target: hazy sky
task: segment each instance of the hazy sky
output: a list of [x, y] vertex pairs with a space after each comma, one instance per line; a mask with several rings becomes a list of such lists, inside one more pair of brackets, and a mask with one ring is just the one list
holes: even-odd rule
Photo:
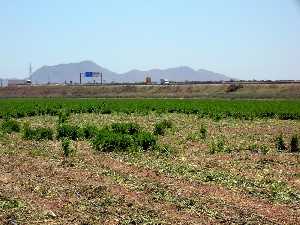
[[300, 79], [300, 0], [294, 0], [120, 0], [0, 0], [0, 77], [23, 77], [28, 74], [28, 65], [31, 61], [35, 69], [45, 65], [53, 65], [61, 63], [78, 62], [84, 60], [92, 60], [98, 64], [116, 72], [125, 72], [133, 68], [140, 69], [163, 68], [186, 65], [196, 69], [206, 69], [243, 79]]

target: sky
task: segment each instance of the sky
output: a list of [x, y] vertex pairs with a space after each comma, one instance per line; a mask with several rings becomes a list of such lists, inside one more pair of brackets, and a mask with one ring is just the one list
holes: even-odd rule
[[42, 66], [91, 60], [99, 65], [116, 72], [126, 72], [132, 69], [148, 70], [154, 68], [167, 68], [181, 66], [189, 66], [195, 69], [206, 69], [240, 79], [300, 79], [300, 0], [143, 0], [10, 0], [0, 0], [0, 77], [10, 78], [14, 77], [21, 78], [27, 76], [30, 61], [35, 70]]

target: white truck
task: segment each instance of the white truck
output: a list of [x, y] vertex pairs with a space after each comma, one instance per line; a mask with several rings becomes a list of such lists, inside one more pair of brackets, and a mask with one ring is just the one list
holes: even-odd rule
[[162, 85], [169, 85], [170, 84], [169, 80], [165, 79], [160, 79], [161, 86]]

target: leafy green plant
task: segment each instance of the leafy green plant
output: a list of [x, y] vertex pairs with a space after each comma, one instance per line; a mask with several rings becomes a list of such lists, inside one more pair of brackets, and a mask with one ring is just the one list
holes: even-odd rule
[[281, 152], [286, 150], [287, 149], [285, 144], [284, 142], [283, 135], [282, 134], [278, 135], [275, 139], [275, 146], [278, 152]]
[[164, 135], [165, 133], [168, 128], [172, 128], [173, 125], [171, 121], [167, 120], [163, 120], [163, 121], [156, 123], [154, 127], [154, 134], [157, 135]]
[[23, 138], [29, 140], [53, 140], [53, 135], [54, 133], [52, 129], [50, 128], [39, 127], [37, 128], [32, 128], [28, 125], [25, 125], [23, 131]]
[[63, 123], [67, 122], [70, 116], [70, 112], [68, 111], [62, 110], [64, 111], [59, 111], [58, 118], [58, 122], [59, 124], [63, 124]]
[[202, 124], [201, 125], [200, 130], [199, 131], [201, 140], [202, 139], [206, 139], [207, 137], [207, 132], [208, 134], [207, 127]]
[[209, 152], [210, 154], [221, 153], [229, 153], [233, 151], [227, 146], [225, 144], [224, 138], [219, 138], [215, 141], [212, 141], [209, 146]]
[[290, 142], [290, 150], [293, 154], [294, 153], [300, 152], [299, 144], [299, 140], [298, 135], [293, 135]]
[[64, 138], [61, 143], [62, 148], [63, 152], [63, 155], [67, 158], [71, 156], [73, 154], [74, 154], [75, 151], [74, 150], [71, 146], [71, 142], [69, 138]]
[[139, 146], [144, 150], [148, 150], [152, 148], [153, 149], [156, 145], [157, 140], [155, 136], [152, 134], [148, 132], [141, 132], [135, 136], [135, 143]]
[[91, 139], [95, 137], [97, 135], [98, 129], [96, 126], [91, 125], [88, 125], [79, 129], [81, 130], [79, 132], [81, 137], [85, 139]]
[[140, 129], [140, 126], [138, 124], [134, 123], [113, 123], [111, 126], [112, 131], [115, 133], [127, 134], [131, 135], [139, 133]]
[[262, 101], [240, 100], [234, 100], [230, 101], [217, 99], [213, 100], [198, 100], [162, 99], [81, 99], [41, 99], [30, 100], [32, 99], [0, 99], [1, 110], [0, 113], [0, 118], [7, 118], [5, 117], [18, 118], [27, 116], [46, 115], [58, 116], [63, 110], [72, 113], [109, 113], [118, 112], [129, 113], [136, 112], [146, 114], [153, 111], [159, 113], [176, 113], [195, 114], [204, 117], [212, 118], [216, 120], [224, 118], [250, 119], [257, 118], [277, 118], [285, 120], [292, 119], [300, 119], [300, 100], [274, 100]]
[[265, 155], [269, 152], [269, 148], [265, 145], [261, 145], [253, 144], [251, 145], [246, 149], [252, 152], [250, 153], [260, 153], [264, 155]]
[[6, 119], [2, 122], [1, 126], [2, 130], [6, 133], [10, 133], [8, 134], [15, 132], [20, 132], [21, 128], [21, 126], [19, 122], [15, 120], [11, 119]]
[[19, 201], [12, 199], [8, 199], [10, 198], [0, 196], [0, 209], [5, 209], [3, 210], [8, 209], [18, 208], [22, 207], [22, 205]]
[[191, 133], [187, 136], [187, 140], [194, 141], [205, 140], [207, 137], [207, 132], [208, 134], [207, 127], [205, 125], [201, 124], [200, 129], [195, 132]]
[[155, 151], [162, 155], [167, 156], [169, 156], [173, 154], [174, 153], [174, 149], [170, 146], [169, 145], [165, 145], [159, 146], [161, 145], [156, 145], [155, 147]]
[[99, 151], [109, 152], [116, 151], [125, 151], [129, 149], [130, 147], [134, 146], [134, 141], [132, 136], [127, 134], [117, 133], [115, 133], [107, 129], [103, 129], [98, 132], [98, 133], [96, 137], [92, 140], [92, 144], [95, 149]]
[[142, 131], [138, 125], [134, 123], [115, 123], [108, 127], [104, 128], [98, 131], [96, 137], [92, 141], [93, 148], [99, 151], [111, 152], [114, 151], [138, 151], [142, 150], [144, 151], [149, 150], [155, 148], [157, 139], [154, 135], [149, 132]]
[[81, 135], [80, 134], [80, 128], [77, 126], [75, 126], [67, 124], [60, 124], [57, 128], [57, 138], [60, 139], [67, 138], [65, 137], [72, 139], [70, 140], [75, 140], [79, 139]]

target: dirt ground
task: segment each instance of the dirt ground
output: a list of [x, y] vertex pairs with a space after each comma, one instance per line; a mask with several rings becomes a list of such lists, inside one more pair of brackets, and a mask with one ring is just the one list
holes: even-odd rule
[[[281, 133], [287, 145], [292, 134], [300, 134], [300, 121], [289, 120], [285, 121], [270, 119], [247, 121], [231, 119], [216, 121], [204, 118], [199, 118], [195, 115], [173, 114], [159, 115], [154, 113], [147, 115], [105, 114], [81, 114], [71, 115], [69, 122], [76, 125], [92, 124], [102, 127], [115, 122], [136, 122], [145, 130], [152, 131], [155, 123], [164, 119], [172, 121], [173, 127], [163, 136], [158, 136], [158, 141], [161, 146], [167, 146], [170, 151], [166, 154], [155, 152], [114, 152], [110, 153], [96, 152], [88, 141], [72, 141], [72, 147], [76, 150], [74, 155], [68, 158], [63, 157], [60, 141], [32, 141], [24, 140], [21, 133], [8, 134], [0, 136], [0, 224], [76, 224], [80, 225], [109, 224], [289, 224], [300, 224], [300, 155], [286, 152], [280, 153], [275, 150], [274, 138]], [[55, 128], [57, 123], [57, 117], [49, 116], [39, 116], [35, 117], [18, 119], [22, 123], [28, 122], [35, 127], [43, 126]], [[211, 154], [210, 149], [216, 140], [222, 140], [231, 151]], [[202, 125], [207, 127], [207, 138], [199, 137], [199, 129]]]
[[0, 98], [15, 97], [118, 97], [122, 98], [126, 97], [133, 98], [141, 97], [156, 98], [242, 98], [261, 99], [280, 98], [284, 99], [287, 98], [291, 99], [300, 98], [300, 83], [296, 83], [292, 84], [243, 84], [242, 87], [235, 91], [231, 92], [227, 92], [229, 84], [208, 84], [186, 85], [169, 85], [165, 86], [157, 85], [125, 85], [87, 86], [24, 86], [0, 88]]

